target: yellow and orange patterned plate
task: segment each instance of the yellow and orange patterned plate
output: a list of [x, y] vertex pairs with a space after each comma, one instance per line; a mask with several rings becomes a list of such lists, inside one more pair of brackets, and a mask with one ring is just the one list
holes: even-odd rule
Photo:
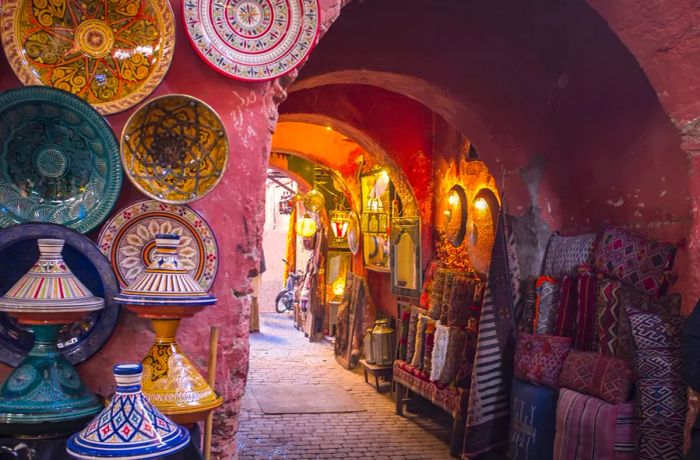
[[52, 86], [75, 94], [91, 104], [102, 114], [112, 114], [128, 109], [148, 96], [164, 77], [170, 65], [174, 51], [175, 39], [174, 16], [168, 0], [2, 0], [2, 43], [11, 66], [22, 84]]

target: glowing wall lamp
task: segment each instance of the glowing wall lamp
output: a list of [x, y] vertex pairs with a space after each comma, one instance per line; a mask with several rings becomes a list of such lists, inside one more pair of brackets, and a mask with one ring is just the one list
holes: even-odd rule
[[348, 216], [346, 212], [335, 210], [337, 211], [332, 212], [330, 222], [331, 229], [335, 238], [346, 238], [349, 226], [349, 220]]
[[309, 216], [306, 212], [303, 217], [297, 221], [295, 227], [296, 233], [304, 238], [309, 238], [315, 235], [317, 229], [317, 225], [316, 221]]

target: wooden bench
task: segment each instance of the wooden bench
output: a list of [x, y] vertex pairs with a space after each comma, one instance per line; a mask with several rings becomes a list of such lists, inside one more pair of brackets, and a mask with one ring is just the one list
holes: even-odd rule
[[403, 415], [403, 408], [406, 396], [406, 389], [425, 398], [452, 416], [453, 422], [450, 444], [450, 454], [454, 457], [460, 457], [464, 438], [469, 390], [452, 387], [441, 388], [433, 383], [418, 376], [411, 366], [400, 360], [395, 360], [393, 368], [393, 380], [396, 391], [396, 415]]

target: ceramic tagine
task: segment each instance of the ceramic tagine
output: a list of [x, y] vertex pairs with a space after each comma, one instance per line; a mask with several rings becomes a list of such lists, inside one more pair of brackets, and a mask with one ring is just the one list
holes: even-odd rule
[[161, 411], [178, 423], [187, 424], [203, 420], [210, 411], [221, 405], [222, 400], [182, 352], [176, 341], [176, 333], [181, 319], [192, 316], [206, 307], [216, 304], [216, 298], [205, 291], [200, 286], [179, 263], [178, 254], [179, 235], [159, 233], [156, 237], [156, 247], [152, 262], [142, 275], [115, 297], [116, 301], [141, 317], [150, 319], [156, 336], [154, 345], [142, 361], [144, 372], [142, 382], [144, 395]]
[[0, 433], [21, 436], [49, 435], [70, 432], [100, 411], [102, 405], [95, 395], [87, 390], [76, 371], [57, 347], [58, 333], [61, 325], [79, 321], [84, 314], [104, 308], [104, 300], [96, 297], [87, 289], [64, 262], [61, 255], [64, 244], [63, 239], [38, 239], [40, 258], [25, 275], [16, 282], [0, 300], [0, 310], [12, 316], [22, 325], [32, 330], [35, 338], [34, 346], [23, 360], [9, 376], [0, 389]]
[[79, 459], [142, 459], [159, 458], [180, 451], [188, 445], [190, 438], [188, 431], [174, 423], [157, 410], [141, 392], [141, 381], [143, 369], [140, 364], [121, 364], [115, 366], [113, 371], [117, 385], [115, 394], [108, 406], [80, 432], [70, 437], [66, 445], [67, 453]]

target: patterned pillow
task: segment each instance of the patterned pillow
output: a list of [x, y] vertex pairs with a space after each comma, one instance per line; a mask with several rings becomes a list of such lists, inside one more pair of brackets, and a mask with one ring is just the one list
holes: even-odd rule
[[681, 332], [686, 319], [679, 316], [663, 316], [626, 307], [635, 346], [635, 365], [638, 379], [637, 392], [641, 415], [639, 460], [683, 459], [683, 439], [684, 425], [687, 409], [687, 387], [682, 378], [681, 337]]
[[567, 389], [561, 389], [559, 395], [556, 411], [556, 431], [554, 443], [554, 460], [634, 460], [636, 456], [636, 422], [634, 401], [626, 404], [613, 405], [592, 397]]
[[552, 459], [554, 444], [556, 415], [557, 391], [543, 386], [534, 385], [515, 378], [513, 380], [512, 391], [511, 424], [509, 436], [509, 451], [511, 460], [545, 460]]
[[552, 388], [558, 388], [560, 374], [565, 360], [572, 347], [572, 339], [567, 337], [561, 337], [546, 335], [534, 335], [519, 333], [515, 351], [514, 370], [514, 375], [526, 381], [548, 386]]
[[589, 263], [590, 261], [596, 238], [596, 234], [585, 234], [576, 236], [564, 237], [554, 233], [551, 237], [548, 244], [544, 260], [542, 274], [558, 278], [564, 275], [572, 275], [576, 273], [577, 269], [580, 265]]
[[[433, 379], [444, 385], [451, 384], [455, 379], [464, 360], [464, 355], [466, 351], [467, 330], [463, 328], [450, 327], [447, 356], [442, 371], [439, 375], [434, 375]], [[472, 355], [475, 352], [471, 351]]]
[[467, 329], [465, 332], [463, 352], [458, 367], [455, 380], [455, 386], [459, 388], [469, 389], [471, 385], [472, 373], [476, 351], [478, 334], [476, 330], [472, 329]]
[[574, 338], [576, 334], [577, 308], [578, 310], [577, 297], [578, 284], [576, 277], [565, 275], [561, 283], [560, 303], [557, 309], [556, 326], [553, 334], [556, 335]]
[[536, 334], [553, 334], [556, 324], [557, 313], [560, 301], [560, 284], [554, 279], [547, 276], [540, 276], [536, 283], [536, 301], [534, 327]]
[[407, 339], [406, 362], [409, 363], [411, 362], [414, 356], [416, 338], [417, 332], [418, 318], [419, 314], [427, 314], [426, 310], [420, 308], [412, 305], [409, 321], [409, 327]]
[[400, 322], [400, 327], [399, 329], [400, 333], [399, 340], [398, 359], [405, 361], [406, 359], [408, 339], [409, 329], [411, 314], [411, 307], [405, 307], [401, 309]]
[[672, 267], [676, 249], [675, 245], [667, 243], [661, 243], [629, 232], [618, 227], [608, 226], [604, 232], [595, 251], [594, 261], [597, 271], [612, 277], [643, 291], [655, 297], [663, 296], [668, 283], [668, 272]]
[[519, 311], [516, 317], [518, 325], [517, 328], [518, 332], [533, 333], [533, 327], [535, 319], [536, 289], [536, 280], [532, 279], [528, 279], [521, 282], [521, 292], [522, 294], [520, 298]]
[[458, 275], [453, 278], [451, 292], [448, 305], [446, 319], [446, 324], [450, 326], [465, 327], [467, 326], [470, 310], [474, 306], [475, 290], [477, 286], [478, 280], [462, 275]]
[[426, 322], [425, 336], [424, 340], [425, 344], [424, 349], [424, 354], [422, 366], [422, 370], [430, 377], [430, 375], [432, 364], [432, 356], [434, 344], [434, 338], [436, 327], [436, 321], [429, 318]]
[[616, 358], [596, 353], [572, 350], [565, 360], [559, 381], [559, 386], [568, 388], [597, 398], [612, 404], [626, 403], [630, 398], [635, 379], [635, 374], [630, 361]]
[[417, 323], [413, 358], [412, 359], [410, 365], [418, 370], [423, 370], [423, 361], [425, 350], [425, 334], [427, 323], [430, 317], [419, 312]]
[[596, 296], [597, 276], [590, 271], [590, 266], [581, 266], [580, 273], [577, 282], [577, 316], [575, 340], [575, 348], [580, 350], [591, 351], [597, 350], [598, 346], [598, 337], [596, 329]]
[[431, 317], [436, 318], [440, 316], [443, 304], [442, 303], [443, 294], [448, 273], [448, 271], [439, 267], [435, 272], [430, 288], [429, 305], [429, 313]]

